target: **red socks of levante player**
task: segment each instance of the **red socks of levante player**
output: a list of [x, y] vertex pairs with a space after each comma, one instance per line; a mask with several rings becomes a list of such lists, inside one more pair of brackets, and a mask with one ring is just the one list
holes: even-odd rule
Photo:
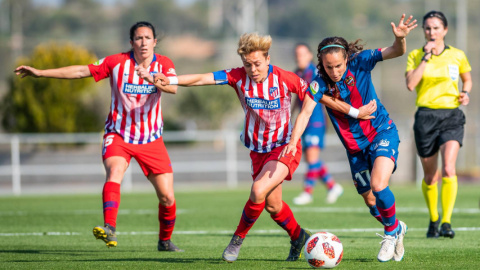
[[[254, 203], [249, 199], [246, 204], [243, 211], [238, 227], [234, 234], [241, 237], [241, 238], [245, 238], [246, 235], [258, 218], [262, 212], [265, 207], [265, 201], [258, 204]], [[286, 230], [292, 240], [296, 240], [299, 236], [301, 229], [295, 219], [291, 210], [285, 202], [281, 202], [283, 203], [281, 211], [275, 215], [271, 215], [271, 218], [280, 226], [285, 230]]]
[[116, 228], [116, 224], [118, 209], [120, 202], [120, 184], [113, 182], [107, 182], [104, 184], [102, 196], [103, 202], [104, 224], [108, 224]]
[[170, 206], [164, 206], [160, 204], [159, 203], [159, 208], [158, 217], [160, 225], [159, 239], [163, 241], [169, 240], [170, 239], [173, 232], [176, 218], [176, 202], [174, 202], [174, 204]]
[[288, 233], [292, 241], [296, 240], [299, 236], [301, 229], [301, 228], [296, 221], [291, 210], [288, 205], [284, 202], [282, 201], [283, 204], [281, 209], [280, 212], [274, 215], [271, 215], [271, 218]]

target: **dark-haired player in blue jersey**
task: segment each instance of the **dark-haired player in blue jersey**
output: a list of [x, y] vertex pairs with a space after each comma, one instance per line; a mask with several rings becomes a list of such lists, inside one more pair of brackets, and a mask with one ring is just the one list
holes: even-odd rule
[[[294, 198], [293, 202], [297, 205], [304, 205], [313, 202], [313, 190], [317, 181], [321, 180], [327, 188], [326, 202], [329, 204], [335, 203], [339, 197], [343, 192], [343, 187], [337, 183], [329, 172], [327, 166], [320, 157], [321, 151], [324, 146], [324, 140], [326, 128], [326, 122], [324, 110], [322, 104], [318, 103], [313, 112], [305, 131], [302, 135], [301, 141], [305, 159], [308, 165], [308, 169], [304, 179], [304, 187], [300, 195]], [[299, 77], [310, 83], [317, 75], [317, 68], [313, 62], [313, 55], [308, 44], [304, 43], [298, 43], [295, 47], [295, 57], [297, 68], [295, 72]], [[297, 98], [296, 106], [302, 107], [302, 101]]]
[[[416, 20], [412, 20], [412, 15], [406, 21], [403, 13], [397, 27], [392, 21], [391, 25], [395, 40], [392, 46], [375, 50], [363, 50], [363, 45], [359, 44], [360, 40], [350, 43], [340, 37], [330, 37], [323, 40], [318, 47], [318, 66], [320, 75], [315, 78], [310, 85], [309, 93], [304, 100], [304, 104], [295, 124], [291, 139], [287, 147], [283, 149], [280, 157], [290, 153], [295, 154], [295, 145], [306, 127], [309, 118], [318, 101], [324, 103], [327, 107], [327, 111], [337, 133], [346, 149], [355, 186], [374, 216], [380, 215], [384, 228], [385, 236], [379, 235], [383, 238], [377, 258], [380, 262], [385, 262], [390, 260], [401, 261], [404, 254], [403, 239], [407, 229], [406, 224], [396, 218], [395, 199], [393, 194], [388, 185], [390, 176], [396, 168], [396, 162], [398, 155], [399, 136], [395, 125], [377, 96], [371, 78], [371, 73], [377, 62], [401, 56], [406, 52], [406, 43], [405, 38], [416, 26]], [[377, 104], [377, 109], [368, 120], [357, 119], [359, 111], [354, 108], [358, 108], [369, 102]], [[349, 104], [335, 103], [336, 98]]]

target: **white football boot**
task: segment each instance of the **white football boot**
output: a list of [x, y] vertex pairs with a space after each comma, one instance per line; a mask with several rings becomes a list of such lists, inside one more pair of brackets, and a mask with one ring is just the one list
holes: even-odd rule
[[376, 235], [384, 239], [380, 242], [381, 246], [380, 250], [377, 257], [378, 261], [382, 262], [386, 262], [391, 260], [393, 258], [395, 251], [395, 245], [397, 241], [396, 237], [392, 235], [383, 235], [383, 236], [377, 233]]
[[402, 221], [399, 220], [399, 223], [401, 227], [400, 230], [397, 235], [397, 240], [395, 248], [395, 252], [393, 258], [394, 261], [401, 261], [403, 258], [405, 251], [403, 241], [404, 237], [407, 232], [408, 228], [406, 224]]
[[339, 197], [343, 194], [343, 188], [340, 184], [336, 183], [327, 193], [326, 202], [328, 204], [332, 204], [336, 202]]
[[296, 205], [304, 205], [309, 204], [313, 202], [313, 196], [310, 194], [306, 192], [302, 192], [301, 194], [293, 199], [293, 203]]

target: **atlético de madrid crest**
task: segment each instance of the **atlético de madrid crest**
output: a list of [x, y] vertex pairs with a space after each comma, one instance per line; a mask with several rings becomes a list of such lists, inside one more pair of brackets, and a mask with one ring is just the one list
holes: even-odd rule
[[273, 87], [269, 89], [269, 95], [273, 98], [277, 98], [279, 94], [278, 87]]
[[347, 76], [344, 81], [348, 86], [353, 86], [355, 85], [355, 81], [353, 77], [351, 76]]

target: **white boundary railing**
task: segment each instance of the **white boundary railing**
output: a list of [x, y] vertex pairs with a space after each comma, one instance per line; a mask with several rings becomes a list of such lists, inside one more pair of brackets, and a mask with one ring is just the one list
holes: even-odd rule
[[[90, 163], [82, 163], [70, 164], [66, 163], [54, 164], [21, 164], [20, 153], [20, 145], [51, 144], [92, 144], [101, 145], [103, 134], [99, 133], [47, 133], [43, 134], [0, 134], [0, 144], [10, 145], [11, 164], [8, 165], [0, 164], [0, 176], [11, 176], [12, 188], [13, 195], [22, 195], [21, 176], [56, 175], [104, 175], [105, 173], [103, 166], [100, 162]], [[250, 172], [251, 165], [249, 161], [242, 161], [237, 159], [238, 146], [240, 145], [238, 131], [232, 130], [195, 130], [191, 131], [167, 131], [162, 135], [165, 142], [223, 142], [226, 155], [224, 159], [218, 160], [207, 159], [203, 160], [187, 161], [176, 160], [174, 163], [175, 169], [174, 173], [181, 173], [222, 172], [226, 172], [226, 184], [228, 188], [234, 188], [238, 186], [238, 172]], [[129, 166], [124, 176], [122, 183], [122, 190], [127, 191], [132, 191], [133, 185], [132, 166]], [[349, 171], [348, 166], [345, 166], [345, 162], [329, 162], [329, 169], [331, 173], [340, 173]], [[327, 134], [327, 146], [340, 146], [341, 144], [334, 134]], [[300, 173], [305, 169], [300, 168], [296, 171]]]
[[[21, 175], [93, 175], [104, 174], [104, 169], [102, 165], [98, 163], [94, 164], [76, 164], [22, 165], [20, 159], [20, 145], [25, 144], [74, 144], [78, 143], [91, 144], [102, 144], [102, 135], [99, 133], [53, 133], [49, 134], [0, 134], [0, 144], [9, 144], [11, 149], [11, 165], [0, 165], [0, 175], [11, 175], [12, 179], [12, 193], [15, 195], [21, 195]], [[165, 142], [184, 142], [188, 141], [201, 142], [206, 142], [221, 141], [225, 142], [226, 160], [215, 160], [187, 162], [175, 162], [175, 173], [190, 172], [219, 172], [226, 171], [226, 179], [228, 187], [233, 188], [238, 185], [237, 173], [239, 169], [237, 157], [238, 132], [225, 130], [227, 131], [168, 131], [163, 136]], [[122, 182], [122, 189], [128, 191], [132, 191], [132, 170], [129, 165]]]

